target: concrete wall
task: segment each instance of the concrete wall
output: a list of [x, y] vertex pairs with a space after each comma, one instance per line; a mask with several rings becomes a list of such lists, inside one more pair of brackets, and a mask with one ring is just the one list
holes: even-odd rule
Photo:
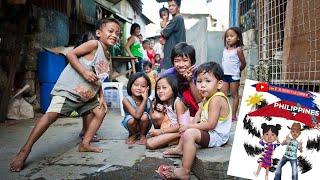
[[244, 53], [246, 60], [247, 66], [242, 75], [245, 77], [247, 77], [249, 79], [256, 80], [257, 78], [257, 76], [255, 70], [255, 66], [258, 65], [259, 58], [258, 57], [258, 38], [257, 40], [258, 31], [253, 29], [251, 29], [243, 33], [244, 46], [243, 51], [244, 49]]
[[204, 16], [203, 18], [199, 19], [199, 21], [193, 26], [189, 29], [186, 30], [186, 39], [187, 43], [193, 45], [195, 49], [196, 53], [196, 64], [200, 64], [207, 61], [207, 46], [206, 48], [207, 42], [207, 20]]
[[[146, 27], [145, 23], [140, 16], [136, 14], [131, 6], [128, 1], [121, 1], [114, 7], [116, 8], [121, 12], [119, 13], [123, 15], [127, 18], [131, 20], [132, 20], [133, 23], [138, 23], [141, 27], [141, 33], [144, 37], [145, 39], [146, 34], [145, 25]], [[129, 37], [130, 35], [130, 31], [131, 23], [126, 23], [124, 32], [126, 37]]]
[[223, 52], [224, 47], [223, 38], [224, 32], [222, 31], [211, 31], [207, 33], [207, 37], [208, 41], [207, 45], [208, 53], [208, 58], [207, 56], [208, 61], [214, 61], [221, 64]]

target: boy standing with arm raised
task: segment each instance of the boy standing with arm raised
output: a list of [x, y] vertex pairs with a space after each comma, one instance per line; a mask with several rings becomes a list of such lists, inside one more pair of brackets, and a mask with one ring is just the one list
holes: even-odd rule
[[112, 19], [100, 19], [96, 26], [96, 35], [99, 40], [91, 40], [84, 43], [67, 54], [67, 56], [69, 63], [61, 74], [51, 93], [53, 95], [51, 103], [45, 115], [40, 118], [32, 130], [26, 143], [15, 157], [10, 165], [10, 170], [16, 172], [21, 171], [28, 156], [34, 144], [43, 134], [47, 130], [49, 126], [57, 120], [60, 114], [68, 115], [75, 110], [82, 116], [90, 113], [94, 114], [82, 141], [79, 145], [79, 152], [102, 152], [102, 148], [90, 146], [90, 142], [96, 132], [100, 126], [106, 114], [107, 110], [106, 102], [104, 100], [101, 86], [101, 82], [108, 76], [110, 56], [108, 52], [108, 48], [117, 42], [120, 32], [119, 21]]

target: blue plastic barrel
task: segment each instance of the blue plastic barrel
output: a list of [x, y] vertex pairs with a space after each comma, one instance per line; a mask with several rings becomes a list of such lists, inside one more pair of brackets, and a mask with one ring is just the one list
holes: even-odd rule
[[41, 83], [40, 86], [40, 109], [42, 113], [45, 113], [47, 110], [50, 104], [52, 98], [50, 94], [55, 84], [56, 83]]
[[46, 51], [41, 51], [38, 55], [38, 78], [40, 83], [55, 83], [59, 77], [61, 73], [67, 64], [67, 60], [66, 60], [65, 56], [56, 54], [45, 50]]

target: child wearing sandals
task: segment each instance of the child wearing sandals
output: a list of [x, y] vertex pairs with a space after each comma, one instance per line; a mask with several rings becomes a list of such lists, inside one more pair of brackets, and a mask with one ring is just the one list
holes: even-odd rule
[[158, 172], [162, 177], [170, 179], [189, 179], [189, 175], [196, 153], [197, 144], [204, 148], [209, 147], [218, 147], [223, 145], [228, 141], [231, 125], [231, 108], [227, 97], [220, 90], [222, 87], [223, 70], [216, 62], [208, 62], [198, 66], [196, 73], [196, 85], [203, 99], [200, 107], [195, 117], [195, 121], [199, 122], [186, 125], [181, 125], [179, 131], [184, 133], [183, 141], [180, 148], [183, 155], [182, 158], [182, 167], [178, 168], [171, 166], [161, 165], [158, 170]]
[[151, 128], [152, 124], [149, 117], [150, 107], [151, 109], [151, 103], [148, 97], [150, 96], [151, 90], [151, 84], [150, 80], [146, 74], [141, 72], [139, 72], [132, 75], [129, 80], [127, 87], [127, 92], [129, 96], [125, 97], [122, 102], [125, 112], [125, 116], [122, 121], [122, 125], [129, 131], [129, 135], [127, 141], [126, 139], [126, 144], [135, 144], [137, 139], [141, 139], [136, 143], [142, 145], [146, 143], [146, 135], [150, 128]]
[[[159, 78], [156, 84], [156, 94], [155, 109], [151, 115], [152, 119], [156, 119], [153, 122], [155, 129], [150, 130], [149, 134], [152, 138], [148, 138], [146, 145], [148, 149], [155, 149], [160, 148], [172, 143], [177, 142], [180, 136], [179, 133], [179, 124], [183, 123], [184, 121], [188, 121], [190, 117], [190, 113], [188, 109], [183, 102], [178, 96], [178, 83], [174, 76], [168, 76], [168, 75]], [[159, 119], [162, 121], [155, 121]]]

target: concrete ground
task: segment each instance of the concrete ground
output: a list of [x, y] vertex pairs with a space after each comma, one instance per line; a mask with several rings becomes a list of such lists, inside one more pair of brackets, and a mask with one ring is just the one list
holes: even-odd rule
[[[30, 155], [26, 161], [24, 170], [19, 173], [11, 173], [8, 169], [11, 158], [15, 155], [26, 140], [35, 122], [34, 120], [9, 121], [9, 122], [0, 124], [0, 169], [1, 179], [96, 179], [156, 179], [161, 178], [154, 172], [160, 164], [181, 164], [180, 160], [168, 159], [162, 159], [162, 150], [154, 151], [146, 150], [144, 146], [138, 145], [126, 145], [124, 142], [127, 136], [127, 132], [120, 124], [121, 119], [120, 112], [116, 111], [110, 111], [98, 133], [102, 140], [98, 143], [94, 143], [94, 145], [102, 147], [104, 151], [103, 153], [78, 153], [77, 146], [80, 141], [78, 135], [82, 126], [82, 122], [80, 118], [61, 118], [57, 120], [39, 140], [34, 146]], [[194, 175], [191, 179], [197, 179]]]

